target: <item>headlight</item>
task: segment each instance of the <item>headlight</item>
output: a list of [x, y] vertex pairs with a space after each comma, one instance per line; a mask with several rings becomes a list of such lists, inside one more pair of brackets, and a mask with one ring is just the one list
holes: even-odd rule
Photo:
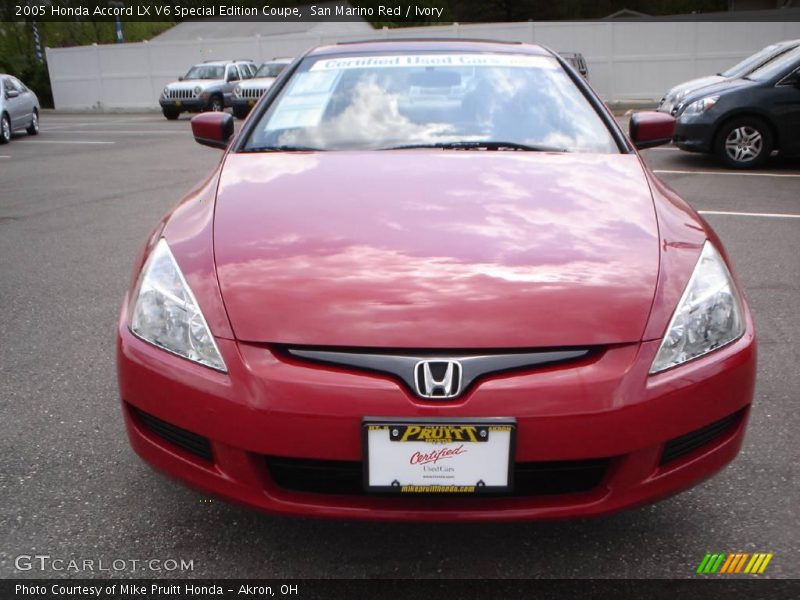
[[242, 90], [241, 85], [238, 85], [234, 88], [233, 93], [234, 95], [238, 97], [242, 95], [241, 94]]
[[161, 239], [155, 246], [143, 267], [133, 304], [130, 326], [133, 333], [142, 339], [170, 352], [220, 371], [227, 372], [226, 366], [194, 296], [183, 276], [165, 240]]
[[169, 87], [165, 87], [162, 93], [165, 97], [169, 95], [169, 91], [170, 91]]
[[201, 94], [202, 90], [202, 89], [200, 86], [196, 86], [193, 91], [195, 96], [199, 96]]
[[700, 114], [710, 110], [717, 102], [720, 96], [711, 96], [700, 99], [689, 104], [683, 112], [683, 114], [689, 115], [694, 114]]
[[721, 257], [711, 243], [706, 241], [698, 262], [673, 315], [664, 338], [650, 370], [651, 375], [706, 354], [739, 338], [745, 332], [741, 304], [730, 273]]

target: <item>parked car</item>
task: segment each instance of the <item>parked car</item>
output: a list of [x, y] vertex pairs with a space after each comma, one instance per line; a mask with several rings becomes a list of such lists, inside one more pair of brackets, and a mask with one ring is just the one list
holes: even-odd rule
[[159, 103], [166, 118], [171, 120], [177, 119], [182, 112], [222, 111], [231, 105], [232, 93], [233, 89], [240, 81], [250, 79], [254, 76], [256, 69], [255, 64], [249, 60], [230, 60], [228, 61], [208, 61], [195, 65], [182, 77], [176, 82], [172, 82], [165, 87], [159, 99]]
[[246, 118], [252, 108], [272, 84], [278, 76], [291, 62], [292, 58], [276, 58], [268, 62], [264, 63], [260, 66], [253, 79], [241, 82], [233, 89], [232, 107], [234, 116], [241, 119]]
[[582, 54], [578, 52], [559, 52], [559, 55], [572, 65], [585, 79], [589, 78], [588, 68], [585, 60]]
[[797, 48], [755, 70], [743, 78], [727, 80], [698, 90], [684, 99], [676, 108], [677, 122], [674, 133], [674, 143], [682, 150], [714, 154], [728, 166], [736, 168], [753, 168], [764, 164], [775, 149], [784, 155], [800, 154], [800, 48]]
[[668, 113], [673, 114], [677, 106], [681, 102], [691, 93], [702, 88], [731, 79], [741, 78], [780, 56], [800, 46], [800, 40], [789, 40], [776, 43], [768, 46], [741, 61], [727, 70], [717, 74], [690, 80], [672, 88], [662, 97], [657, 110]]
[[17, 78], [6, 74], [0, 74], [0, 144], [6, 144], [11, 141], [12, 133], [19, 130], [25, 130], [30, 135], [37, 135], [39, 131], [39, 118], [40, 106], [36, 94], [28, 88]]
[[632, 142], [584, 79], [572, 79], [554, 53], [535, 45], [459, 40], [384, 40], [322, 47], [307, 52], [235, 134], [232, 114], [206, 113], [191, 119], [196, 141], [226, 152], [213, 173], [155, 227], [140, 253], [118, 323], [117, 371], [124, 418], [132, 446], [149, 464], [208, 493], [276, 513], [353, 519], [502, 520], [584, 516], [620, 510], [671, 495], [710, 477], [738, 454], [753, 397], [756, 360], [753, 321], [719, 238], [693, 209], [653, 175], [634, 148], [669, 142], [675, 119], [658, 112], [632, 115]]

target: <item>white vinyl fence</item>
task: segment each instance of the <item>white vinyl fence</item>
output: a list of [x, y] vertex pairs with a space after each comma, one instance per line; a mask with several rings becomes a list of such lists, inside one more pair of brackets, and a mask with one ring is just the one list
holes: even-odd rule
[[194, 63], [211, 59], [250, 58], [258, 62], [279, 56], [294, 56], [313, 46], [365, 38], [436, 37], [476, 38], [540, 43], [558, 51], [581, 51], [587, 60], [592, 86], [607, 102], [656, 101], [671, 85], [699, 76], [720, 71], [766, 45], [780, 40], [800, 38], [800, 22], [542, 22], [479, 24], [377, 30], [366, 35], [335, 36], [308, 33], [262, 37], [99, 45], [46, 50], [56, 109], [65, 110], [146, 110], [156, 108], [159, 94], [165, 85], [184, 73]]

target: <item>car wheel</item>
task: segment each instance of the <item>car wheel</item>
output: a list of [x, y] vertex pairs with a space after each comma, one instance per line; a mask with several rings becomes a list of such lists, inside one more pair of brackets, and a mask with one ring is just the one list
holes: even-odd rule
[[2, 120], [0, 120], [0, 144], [6, 144], [10, 142], [11, 138], [11, 129], [10, 120], [7, 114], [2, 115]]
[[236, 118], [241, 119], [245, 119], [248, 115], [250, 111], [247, 109], [238, 107], [234, 107], [233, 109], [233, 113]]
[[161, 110], [165, 118], [169, 120], [177, 120], [180, 114], [180, 111], [173, 110], [167, 109], [166, 108]]
[[224, 110], [224, 102], [223, 98], [215, 94], [210, 100], [209, 105], [209, 110], [215, 112], [220, 112]]
[[31, 122], [26, 131], [30, 135], [37, 135], [39, 132], [39, 118], [38, 111], [34, 110], [32, 114]]
[[715, 147], [715, 154], [728, 166], [741, 169], [754, 168], [763, 165], [770, 155], [774, 144], [772, 131], [766, 123], [760, 119], [752, 117], [741, 117], [733, 120], [724, 125], [717, 135]]

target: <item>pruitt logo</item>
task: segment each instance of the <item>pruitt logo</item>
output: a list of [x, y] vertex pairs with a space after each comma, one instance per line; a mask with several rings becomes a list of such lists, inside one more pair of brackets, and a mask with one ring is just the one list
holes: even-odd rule
[[747, 574], [763, 574], [773, 555], [772, 553], [707, 553], [695, 572], [699, 574], [736, 574], [740, 573]]

